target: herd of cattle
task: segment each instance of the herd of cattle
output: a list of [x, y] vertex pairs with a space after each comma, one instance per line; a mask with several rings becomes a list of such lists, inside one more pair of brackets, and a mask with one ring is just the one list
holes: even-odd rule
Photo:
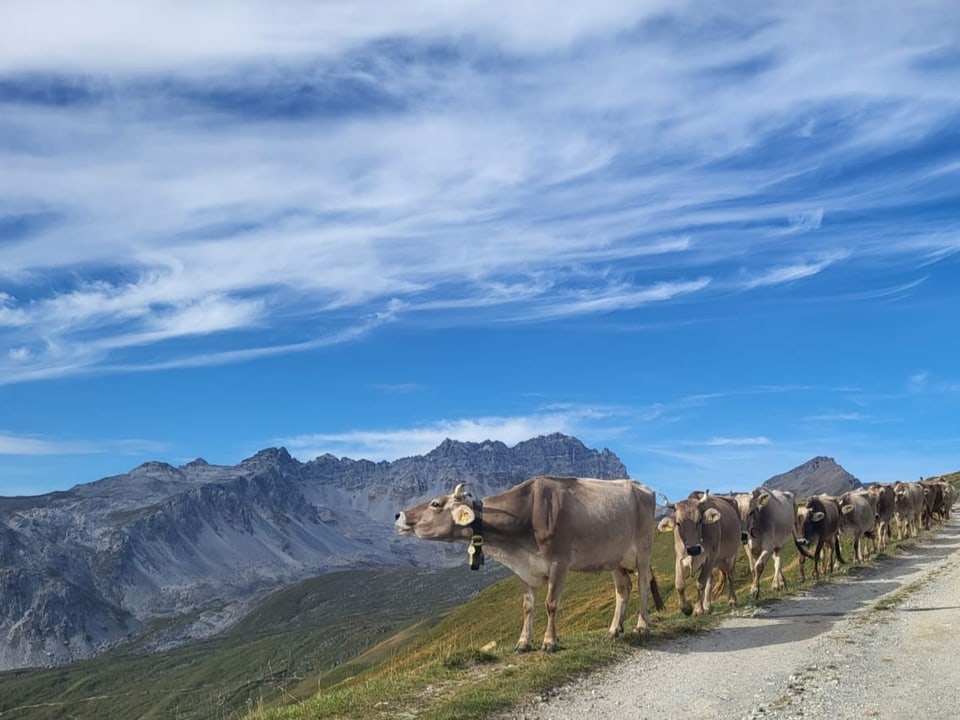
[[[643, 634], [648, 628], [648, 596], [659, 611], [664, 607], [651, 565], [655, 529], [673, 533], [675, 549], [675, 586], [681, 611], [690, 616], [710, 612], [714, 569], [719, 570], [731, 606], [736, 604], [734, 569], [739, 547], [743, 545], [752, 574], [751, 596], [759, 598], [761, 575], [771, 554], [774, 560], [773, 590], [785, 587], [780, 551], [792, 540], [798, 548], [801, 579], [805, 579], [805, 560], [813, 560], [813, 577], [835, 570], [835, 562], [843, 563], [840, 535], [852, 537], [853, 562], [862, 562], [869, 553], [883, 551], [895, 525], [898, 539], [904, 539], [947, 519], [957, 494], [953, 486], [940, 480], [874, 485], [837, 496], [819, 495], [797, 501], [792, 493], [760, 487], [749, 493], [719, 495], [696, 491], [675, 504], [664, 498], [667, 513], [657, 525], [654, 491], [632, 480], [604, 480], [539, 476], [527, 480], [502, 493], [481, 499], [472, 498], [459, 484], [454, 491], [396, 514], [395, 526], [400, 535], [467, 544], [472, 568], [481, 566], [484, 550], [519, 576], [522, 588], [523, 623], [516, 651], [530, 651], [536, 588], [547, 583], [546, 600], [547, 624], [541, 649], [548, 652], [557, 649], [556, 613], [568, 571], [612, 571], [617, 599], [608, 637], [620, 636], [632, 585], [631, 574], [637, 573], [640, 608], [636, 631]], [[692, 605], [686, 596], [687, 579], [696, 575], [697, 599]]]

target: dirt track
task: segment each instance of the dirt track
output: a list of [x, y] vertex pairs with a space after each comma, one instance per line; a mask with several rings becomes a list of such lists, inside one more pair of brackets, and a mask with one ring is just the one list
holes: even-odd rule
[[[957, 514], [944, 526], [895, 558], [884, 558], [833, 583], [823, 584], [796, 597], [760, 606], [747, 616], [726, 619], [719, 628], [696, 636], [651, 643], [623, 663], [532, 700], [510, 717], [532, 720], [656, 719], [671, 717], [724, 719], [743, 718], [830, 718], [834, 720], [870, 718], [956, 717], [956, 695], [960, 680], [960, 518]], [[768, 596], [769, 566], [762, 589]]]

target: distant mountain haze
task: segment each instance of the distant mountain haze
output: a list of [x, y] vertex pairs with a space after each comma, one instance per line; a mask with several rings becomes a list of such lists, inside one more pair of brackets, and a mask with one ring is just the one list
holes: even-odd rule
[[[465, 561], [459, 546], [400, 538], [391, 527], [396, 511], [449, 491], [462, 481], [477, 498], [494, 494], [539, 474], [610, 479], [628, 477], [627, 468], [612, 451], [589, 449], [576, 438], [554, 433], [509, 446], [495, 441], [476, 443], [447, 440], [427, 454], [382, 463], [324, 455], [302, 464], [282, 448], [268, 448], [234, 466], [216, 466], [199, 459], [178, 467], [150, 461], [126, 473], [43, 496], [0, 498], [0, 669], [55, 665], [82, 659], [150, 633], [149, 650], [158, 651], [217, 634], [238, 621], [263, 595], [297, 581], [338, 570], [403, 564], [448, 565]], [[825, 491], [835, 495], [860, 483], [829, 458], [818, 458], [764, 483], [802, 495]]]
[[159, 650], [215, 634], [235, 622], [262, 594], [300, 580], [340, 569], [415, 563], [462, 563], [460, 548], [400, 539], [391, 526], [397, 510], [448, 491], [463, 481], [477, 497], [498, 492], [537, 474], [625, 478], [627, 470], [613, 452], [590, 450], [575, 438], [555, 434], [522, 442], [511, 448], [499, 442], [466, 443], [447, 440], [427, 455], [377, 463], [325, 455], [303, 464], [282, 448], [266, 449], [234, 466], [216, 466], [199, 459], [179, 467], [150, 461], [127, 473], [39, 497], [0, 498], [0, 669], [53, 665], [88, 657], [140, 635], [157, 619], [180, 618], [154, 649]]
[[819, 456], [789, 471], [775, 476], [764, 482], [763, 486], [772, 489], [793, 492], [796, 498], [807, 497], [822, 493], [838, 496], [863, 486], [859, 480], [835, 462], [833, 458]]

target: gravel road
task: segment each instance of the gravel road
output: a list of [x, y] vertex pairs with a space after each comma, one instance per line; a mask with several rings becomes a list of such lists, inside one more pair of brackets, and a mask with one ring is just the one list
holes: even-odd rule
[[[799, 596], [753, 608], [748, 615], [728, 618], [716, 629], [695, 636], [652, 642], [621, 663], [532, 700], [508, 717], [528, 720], [657, 719], [671, 717], [725, 719], [768, 719], [830, 718], [834, 720], [872, 718], [957, 717], [956, 690], [960, 682], [960, 517], [955, 517], [899, 556], [882, 559], [839, 580], [810, 589]], [[768, 595], [768, 567], [762, 591]]]

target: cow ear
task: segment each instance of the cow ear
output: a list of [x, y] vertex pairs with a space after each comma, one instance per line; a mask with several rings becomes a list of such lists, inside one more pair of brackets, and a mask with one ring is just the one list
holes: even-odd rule
[[469, 506], [463, 505], [457, 505], [452, 511], [452, 513], [455, 524], [462, 526], [468, 526], [475, 520], [475, 513]]
[[758, 507], [764, 507], [769, 501], [771, 497], [769, 493], [764, 493], [759, 497], [758, 502]]
[[674, 522], [672, 517], [669, 516], [662, 518], [658, 525], [658, 530], [664, 533], [668, 532], [672, 532], [674, 528]]
[[703, 522], [706, 524], [711, 524], [715, 523], [721, 519], [721, 515], [719, 511], [715, 508], [708, 508], [703, 514]]
[[854, 509], [852, 504], [846, 504], [848, 505], [843, 505], [841, 508], [841, 512], [846, 515], [846, 514], [850, 514], [853, 510]]
[[811, 520], [814, 522], [819, 522], [825, 517], [825, 513], [821, 511], [817, 511], [819, 512], [814, 512], [811, 516]]

